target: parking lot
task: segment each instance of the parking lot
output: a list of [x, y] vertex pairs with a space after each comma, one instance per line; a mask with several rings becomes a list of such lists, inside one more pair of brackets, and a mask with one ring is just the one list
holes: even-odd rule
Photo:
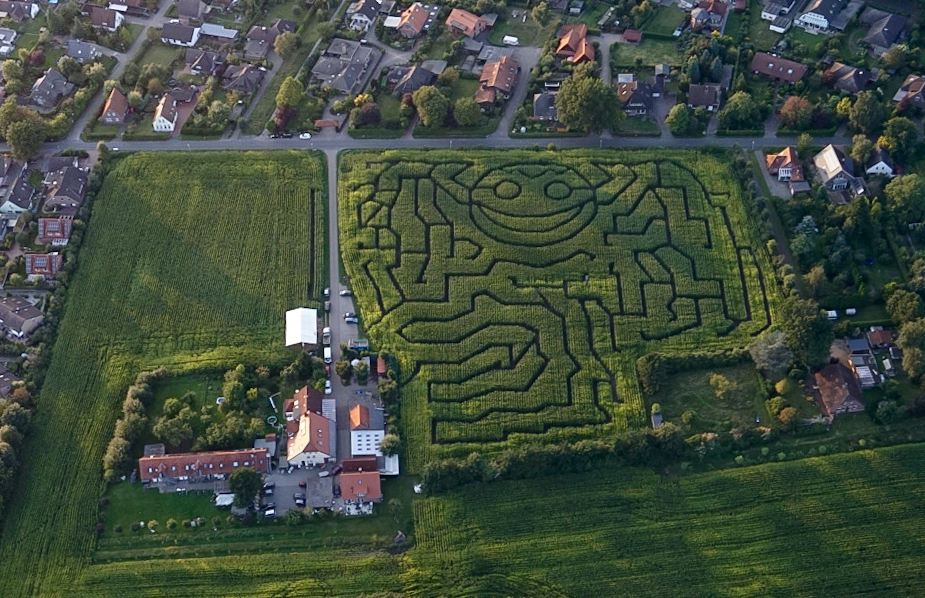
[[[315, 508], [332, 506], [332, 498], [333, 484], [332, 477], [318, 478], [319, 468], [293, 469], [292, 473], [286, 473], [287, 470], [276, 471], [264, 477], [266, 482], [275, 484], [273, 496], [264, 498], [263, 503], [274, 502], [278, 517], [289, 510], [296, 507], [293, 495], [297, 493], [304, 493], [306, 497], [306, 506]], [[306, 482], [306, 488], [301, 488], [298, 482]]]

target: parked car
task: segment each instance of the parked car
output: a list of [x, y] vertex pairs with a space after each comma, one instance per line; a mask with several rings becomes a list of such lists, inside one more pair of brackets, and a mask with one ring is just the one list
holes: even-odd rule
[[303, 488], [307, 488], [307, 482], [303, 480], [298, 483], [299, 487], [305, 489]]
[[344, 289], [339, 292], [340, 297], [341, 296], [345, 296], [344, 297], [348, 296], [352, 296], [352, 291], [348, 289]]
[[356, 313], [352, 312], [346, 312], [343, 317], [346, 319], [347, 318], [354, 318], [356, 317]]
[[344, 319], [345, 323], [352, 324], [358, 324], [358, 318], [354, 317], [347, 317]]
[[275, 503], [273, 502], [269, 502], [265, 504], [264, 504], [262, 508], [266, 511], [267, 510], [271, 510], [275, 509]]
[[303, 493], [297, 493], [293, 495], [296, 506], [305, 508], [306, 503], [306, 495]]
[[299, 139], [304, 140], [310, 140], [312, 137], [311, 133], [306, 132], [299, 134]]
[[325, 312], [330, 312], [331, 306], [331, 302], [329, 301], [325, 301], [324, 306]]
[[330, 288], [325, 288], [323, 292], [324, 296], [326, 297], [330, 297]]
[[263, 496], [273, 496], [274, 492], [274, 488], [270, 487], [272, 488], [264, 488], [262, 492]]
[[326, 379], [325, 384], [325, 388], [324, 392], [327, 396], [328, 395], [332, 394], [333, 391], [331, 381]]
[[338, 499], [341, 495], [341, 489], [339, 485], [334, 485], [333, 488], [333, 496]]
[[326, 365], [325, 368], [326, 377], [329, 379], [331, 378], [331, 367], [330, 365]]
[[333, 469], [332, 474], [336, 475], [340, 474], [343, 470], [343, 465], [339, 464]]
[[276, 517], [276, 513], [275, 509], [269, 509], [265, 511], [264, 512], [264, 516], [268, 518], [272, 518]]
[[319, 478], [329, 477], [331, 474], [331, 472], [325, 471], [320, 471], [318, 474]]
[[288, 139], [293, 138], [293, 134], [291, 133], [284, 133], [280, 136], [283, 138]]

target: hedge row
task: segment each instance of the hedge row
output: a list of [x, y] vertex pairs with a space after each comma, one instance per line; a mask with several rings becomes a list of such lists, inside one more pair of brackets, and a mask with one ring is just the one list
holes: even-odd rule
[[748, 362], [751, 358], [747, 348], [735, 348], [717, 351], [669, 355], [658, 353], [650, 353], [638, 359], [636, 363], [636, 369], [639, 381], [645, 393], [650, 396], [658, 392], [662, 382], [669, 376], [682, 372], [693, 370], [731, 366]]

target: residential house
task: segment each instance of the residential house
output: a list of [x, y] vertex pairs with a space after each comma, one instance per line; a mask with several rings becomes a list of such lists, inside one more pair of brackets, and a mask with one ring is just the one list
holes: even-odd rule
[[578, 64], [595, 60], [595, 53], [594, 46], [587, 40], [588, 30], [588, 26], [582, 23], [575, 25], [564, 25], [557, 31], [558, 42], [555, 54], [557, 57], [564, 58], [569, 62]]
[[370, 455], [381, 456], [380, 445], [385, 435], [383, 414], [379, 411], [371, 411], [368, 407], [361, 405], [355, 405], [350, 411], [351, 456]]
[[412, 93], [423, 86], [432, 85], [437, 78], [435, 74], [419, 65], [409, 67], [400, 67], [397, 71], [403, 73], [401, 77], [395, 82], [392, 93], [399, 97], [406, 93]]
[[298, 431], [288, 439], [287, 452], [287, 459], [290, 465], [303, 466], [324, 464], [327, 460], [336, 458], [336, 438], [335, 423], [319, 414], [310, 411], [302, 414], [298, 422]]
[[71, 83], [57, 70], [53, 68], [46, 71], [44, 75], [38, 78], [32, 87], [30, 95], [30, 101], [34, 104], [43, 108], [52, 108], [56, 106], [60, 100], [70, 95], [73, 91], [75, 86]]
[[323, 413], [323, 404], [324, 396], [321, 392], [314, 388], [307, 385], [295, 392], [292, 398], [288, 399], [284, 402], [284, 414], [287, 421], [299, 421], [303, 413], [310, 412], [321, 414]]
[[821, 410], [826, 415], [831, 418], [844, 413], [864, 412], [864, 406], [862, 389], [859, 381], [847, 366], [840, 363], [828, 365], [815, 374], [815, 387], [817, 391]]
[[874, 349], [885, 349], [891, 347], [895, 342], [895, 338], [892, 330], [885, 329], [881, 326], [876, 326], [870, 328], [865, 334], [869, 344]]
[[175, 45], [186, 47], [194, 47], [198, 41], [202, 31], [199, 27], [195, 27], [178, 23], [165, 23], [162, 28], [161, 35], [161, 41], [166, 44]]
[[870, 46], [874, 55], [878, 57], [895, 45], [905, 32], [909, 21], [904, 17], [868, 6], [860, 17], [860, 23], [870, 28], [862, 41]]
[[222, 86], [227, 89], [233, 91], [237, 91], [247, 96], [251, 95], [256, 92], [265, 75], [265, 70], [250, 64], [230, 65], [225, 71], [222, 80]]
[[98, 48], [93, 44], [78, 40], [70, 39], [67, 43], [67, 56], [71, 57], [83, 64], [99, 58], [102, 54]]
[[817, 173], [817, 177], [830, 193], [830, 200], [836, 203], [845, 203], [867, 192], [863, 179], [855, 177], [853, 160], [845, 154], [843, 148], [829, 144], [813, 158]]
[[791, 197], [801, 193], [808, 193], [811, 189], [810, 185], [805, 177], [801, 162], [799, 161], [795, 148], [788, 147], [777, 154], [770, 154], [766, 155], [766, 164], [769, 174], [777, 177], [779, 181], [788, 182], [788, 187]]
[[459, 37], [463, 36], [471, 38], [475, 38], [487, 29], [488, 25], [486, 20], [468, 11], [457, 8], [453, 8], [446, 21], [446, 27], [453, 37]]
[[179, 113], [177, 107], [177, 103], [173, 96], [168, 92], [163, 95], [154, 113], [153, 124], [153, 128], [155, 132], [166, 132], [173, 133], [178, 119]]
[[22, 381], [19, 377], [3, 368], [0, 368], [0, 398], [9, 397], [12, 393], [15, 384]]
[[119, 89], [113, 88], [110, 93], [103, 108], [100, 119], [105, 124], [109, 125], [124, 124], [129, 107], [126, 95], [122, 93]]
[[88, 175], [82, 170], [71, 165], [63, 168], [49, 172], [43, 182], [47, 188], [46, 198], [42, 210], [47, 213], [55, 212], [64, 215], [75, 215], [83, 204], [85, 199], [88, 185]]
[[896, 175], [893, 164], [888, 152], [877, 145], [872, 152], [865, 165], [865, 171], [868, 176], [882, 176], [888, 178], [892, 178]]
[[[210, 23], [203, 23], [200, 27], [200, 33], [202, 37], [214, 38], [221, 42], [231, 41], [237, 38], [239, 31], [232, 28], [227, 28], [222, 25]], [[212, 7], [215, 8], [215, 2], [213, 2]]]
[[8, 19], [15, 23], [22, 23], [27, 20], [34, 19], [37, 15], [40, 9], [37, 3], [13, 1], [0, 1], [0, 19]]
[[555, 102], [557, 93], [546, 92], [542, 93], [534, 94], [533, 117], [536, 120], [553, 123], [557, 122], [557, 108]]
[[225, 59], [224, 55], [214, 52], [198, 49], [187, 49], [185, 57], [185, 63], [190, 73], [196, 75], [212, 76], [217, 75], [225, 63]]
[[188, 23], [191, 21], [199, 21], [201, 18], [205, 10], [205, 4], [199, 0], [178, 0], [177, 9], [178, 16], [181, 21]]
[[836, 61], [823, 73], [823, 79], [838, 89], [853, 94], [864, 89], [875, 77], [870, 71], [846, 65], [840, 62]]
[[27, 166], [25, 162], [20, 163], [7, 156], [3, 156], [0, 160], [0, 214], [17, 215], [32, 209], [32, 201], [36, 190], [29, 182], [28, 177]]
[[756, 74], [761, 74], [780, 81], [793, 84], [802, 79], [808, 71], [808, 67], [800, 63], [788, 60], [763, 52], [759, 52], [755, 54], [751, 63], [751, 71]]
[[769, 1], [764, 3], [761, 14], [761, 19], [771, 21], [775, 21], [779, 16], [789, 14], [796, 4], [798, 0], [781, 0], [779, 1]]
[[695, 30], [704, 29], [719, 29], [725, 17], [727, 7], [725, 3], [717, 0], [701, 0], [691, 12], [691, 25]]
[[278, 36], [285, 32], [295, 32], [298, 27], [297, 22], [281, 19], [275, 19], [269, 27], [255, 25], [249, 31], [246, 37], [247, 40], [244, 51], [244, 57], [248, 60], [258, 60], [264, 58], [273, 47], [275, 41]]
[[920, 108], [925, 108], [925, 77], [918, 75], [909, 75], [903, 83], [892, 99], [904, 106], [914, 106]]
[[262, 474], [270, 473], [270, 458], [266, 450], [250, 448], [240, 450], [146, 456], [139, 459], [138, 468], [139, 476], [142, 482], [152, 483], [169, 482], [197, 482], [213, 480], [224, 480], [240, 467], [250, 467]]
[[569, 7], [569, 14], [575, 16], [580, 15], [584, 8], [585, 3], [584, 0], [572, 0]]
[[718, 112], [720, 106], [722, 94], [722, 90], [719, 85], [711, 84], [691, 84], [687, 96], [687, 104], [691, 109], [704, 108], [709, 112]]
[[9, 338], [17, 340], [23, 340], [43, 323], [44, 317], [43, 313], [23, 298], [18, 296], [0, 298], [0, 329]]
[[19, 34], [15, 30], [7, 28], [0, 28], [0, 56], [8, 56], [12, 54], [15, 49], [15, 42]]
[[638, 117], [646, 117], [651, 113], [653, 106], [652, 88], [647, 83], [635, 80], [628, 82], [622, 82], [617, 84], [617, 92], [622, 104], [622, 109], [627, 116]]
[[[485, 65], [479, 77], [480, 86], [476, 94], [476, 100], [480, 105], [493, 104], [499, 98], [508, 99], [516, 86], [520, 68], [516, 60], [512, 57], [504, 56], [499, 60]], [[478, 100], [480, 91], [482, 95], [481, 101]], [[487, 101], [490, 95], [491, 100]]]
[[402, 36], [409, 39], [414, 39], [422, 34], [430, 16], [430, 12], [419, 2], [415, 2], [401, 13], [397, 29]]
[[100, 29], [111, 32], [114, 32], [122, 26], [125, 17], [121, 12], [107, 8], [93, 6], [90, 10], [90, 23], [93, 28]]
[[312, 77], [324, 86], [331, 87], [343, 94], [348, 95], [358, 92], [370, 71], [378, 62], [381, 55], [381, 51], [371, 46], [361, 44], [354, 41], [335, 38], [324, 53], [318, 60], [312, 70]]
[[67, 245], [71, 237], [73, 222], [73, 216], [61, 216], [54, 218], [38, 218], [38, 229], [36, 237], [36, 243], [43, 245], [63, 246]]
[[352, 14], [346, 15], [347, 26], [350, 30], [367, 32], [375, 23], [379, 16], [379, 12], [381, 5], [381, 0], [360, 0], [356, 7], [356, 9]]
[[808, 32], [813, 33], [826, 32], [833, 27], [835, 19], [842, 11], [845, 6], [845, 0], [812, 0], [801, 15], [795, 20], [796, 24]]
[[59, 253], [37, 253], [24, 255], [25, 263], [25, 271], [27, 278], [31, 281], [43, 279], [44, 280], [53, 280], [63, 264], [63, 256]]
[[866, 338], [863, 337], [859, 338], [851, 338], [847, 339], [846, 343], [850, 354], [870, 354], [870, 346]]
[[196, 96], [198, 92], [198, 88], [193, 85], [185, 85], [179, 84], [168, 91], [178, 105], [191, 102]]
[[339, 480], [342, 492], [342, 500], [348, 503], [361, 503], [380, 502], [383, 498], [380, 475], [378, 471], [372, 471], [370, 472], [342, 473]]

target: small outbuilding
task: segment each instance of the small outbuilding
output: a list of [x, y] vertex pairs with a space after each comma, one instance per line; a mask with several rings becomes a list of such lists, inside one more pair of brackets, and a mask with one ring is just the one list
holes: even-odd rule
[[286, 322], [285, 343], [287, 347], [314, 345], [318, 345], [318, 323], [317, 310], [310, 308], [297, 308], [286, 312]]

